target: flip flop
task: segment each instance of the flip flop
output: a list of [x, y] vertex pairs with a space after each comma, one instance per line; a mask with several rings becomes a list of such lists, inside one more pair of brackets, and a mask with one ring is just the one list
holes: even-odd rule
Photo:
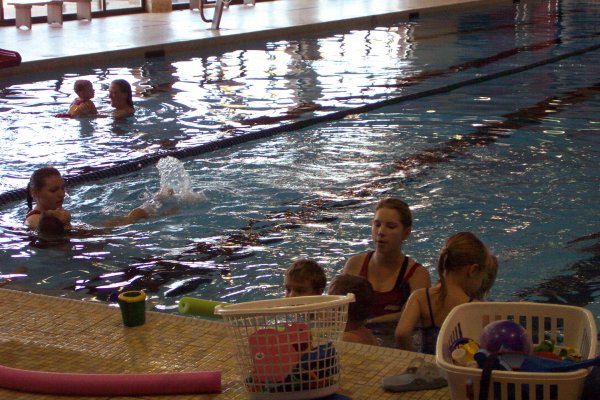
[[411, 361], [405, 372], [399, 375], [385, 377], [383, 380], [383, 388], [388, 391], [395, 392], [426, 390], [436, 389], [447, 386], [447, 381], [437, 366], [429, 362], [425, 362], [423, 358], [417, 357]]

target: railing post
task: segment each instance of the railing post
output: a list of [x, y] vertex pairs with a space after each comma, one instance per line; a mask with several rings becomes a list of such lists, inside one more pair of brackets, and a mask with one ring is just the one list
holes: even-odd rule
[[224, 4], [223, 0], [217, 0], [215, 5], [215, 9], [212, 22], [211, 29], [214, 30], [218, 30], [219, 28], [223, 10], [224, 8]]

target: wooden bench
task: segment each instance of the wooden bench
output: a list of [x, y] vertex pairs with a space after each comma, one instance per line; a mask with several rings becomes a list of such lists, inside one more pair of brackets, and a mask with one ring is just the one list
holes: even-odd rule
[[63, 2], [72, 2], [76, 3], [77, 20], [87, 19], [85, 20], [91, 20], [92, 16], [91, 7], [91, 0], [15, 0], [6, 3], [15, 7], [15, 24], [17, 28], [24, 26], [31, 30], [32, 10], [32, 6], [47, 6], [47, 19], [49, 24], [56, 23], [62, 25], [63, 21]]
[[49, 24], [55, 23], [62, 24], [63, 19], [62, 16], [62, 10], [63, 0], [19, 0], [17, 1], [10, 1], [6, 4], [15, 6], [16, 15], [15, 13], [15, 23], [17, 28], [24, 26], [31, 30], [31, 16], [32, 6], [47, 6], [47, 19]]

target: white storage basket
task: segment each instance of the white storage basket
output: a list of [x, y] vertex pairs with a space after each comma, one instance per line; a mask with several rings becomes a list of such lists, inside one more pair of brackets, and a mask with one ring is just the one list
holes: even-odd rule
[[[584, 360], [595, 357], [597, 348], [597, 331], [593, 316], [588, 310], [579, 307], [525, 302], [477, 302], [460, 305], [453, 309], [442, 325], [436, 348], [436, 361], [439, 367], [447, 372], [450, 391], [452, 400], [467, 400], [467, 386], [471, 382], [475, 399], [479, 398], [481, 369], [458, 366], [453, 364], [449, 349], [452, 343], [459, 338], [468, 338], [478, 341], [482, 330], [489, 323], [494, 321], [508, 319], [518, 323], [525, 328], [532, 340], [534, 346], [546, 339], [552, 339], [557, 345], [574, 347]], [[562, 373], [536, 373], [512, 371], [493, 371], [488, 396], [489, 400], [577, 400], [582, 392], [584, 381], [590, 369], [580, 369], [575, 371]]]
[[310, 399], [326, 396], [334, 393], [338, 390], [340, 375], [340, 359], [336, 347], [343, 332], [347, 321], [348, 304], [354, 301], [354, 294], [345, 296], [308, 296], [268, 300], [217, 306], [214, 313], [223, 317], [233, 344], [233, 349], [244, 385], [251, 399]]

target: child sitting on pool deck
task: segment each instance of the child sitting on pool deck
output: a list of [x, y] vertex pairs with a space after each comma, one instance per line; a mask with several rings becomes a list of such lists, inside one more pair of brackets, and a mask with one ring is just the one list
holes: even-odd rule
[[[416, 291], [411, 295], [396, 327], [395, 334], [398, 346], [403, 349], [431, 354], [435, 354], [435, 348], [439, 331], [443, 321], [455, 306], [473, 301], [479, 301], [476, 297], [493, 263], [491, 255], [483, 242], [472, 233], [468, 232], [460, 232], [448, 238], [439, 255], [438, 266], [439, 282], [431, 288], [423, 288]], [[413, 343], [413, 334], [416, 330], [417, 335], [416, 340], [421, 342], [419, 347]]]
[[322, 295], [326, 285], [326, 276], [324, 270], [316, 261], [308, 259], [301, 259], [294, 262], [286, 271], [284, 277], [285, 297], [309, 296], [314, 295]]
[[348, 274], [343, 274], [335, 276], [330, 284], [328, 295], [345, 295], [352, 292], [355, 296], [355, 302], [349, 304], [348, 313], [348, 319], [342, 339], [343, 341], [373, 345], [377, 346], [381, 344], [379, 339], [366, 327], [366, 321], [370, 317], [373, 301], [374, 303], [374, 292], [371, 284], [366, 278]]

